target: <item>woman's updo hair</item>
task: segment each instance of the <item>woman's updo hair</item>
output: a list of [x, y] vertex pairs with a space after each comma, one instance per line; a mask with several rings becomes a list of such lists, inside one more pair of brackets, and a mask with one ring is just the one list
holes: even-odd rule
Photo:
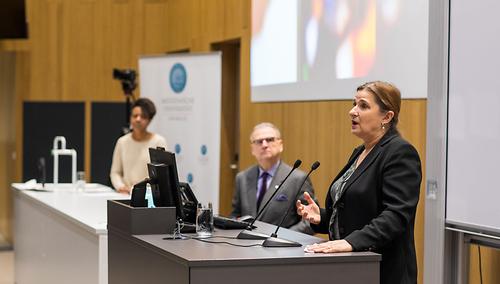
[[394, 115], [390, 123], [390, 128], [396, 128], [397, 124], [399, 120], [399, 115], [401, 104], [401, 95], [399, 89], [393, 85], [389, 83], [381, 81], [374, 81], [365, 83], [357, 88], [357, 91], [365, 91], [369, 92], [374, 95], [376, 103], [380, 108], [382, 112], [393, 111]]
[[143, 115], [146, 119], [152, 120], [156, 113], [156, 108], [154, 104], [150, 99], [146, 98], [138, 98], [133, 104], [131, 109], [135, 108], [136, 107], [140, 107]]

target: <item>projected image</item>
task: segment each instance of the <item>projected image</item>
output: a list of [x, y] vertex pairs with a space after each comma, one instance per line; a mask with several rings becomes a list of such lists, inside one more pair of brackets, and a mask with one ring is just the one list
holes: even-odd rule
[[255, 86], [296, 82], [297, 78], [297, 24], [298, 20], [297, 5], [297, 0], [252, 0], [252, 32], [251, 55], [251, 85]]
[[[322, 100], [327, 99], [349, 99], [355, 86], [370, 80], [385, 80], [393, 83], [405, 91], [405, 97], [417, 98], [426, 96], [427, 73], [427, 60], [428, 0], [416, 1], [384, 0], [252, 0], [251, 82], [252, 86], [252, 101]], [[411, 87], [409, 92], [404, 89]]]
[[[341, 43], [336, 55], [336, 74], [339, 79], [366, 76], [371, 70], [375, 61], [376, 39], [376, 11], [375, 0], [367, 1], [358, 7], [349, 7], [349, 1], [344, 0], [339, 2], [344, 6], [345, 17], [357, 11], [363, 14], [358, 18], [362, 20], [357, 23], [348, 22], [357, 17], [346, 17], [338, 20], [341, 24], [338, 29], [344, 37], [341, 41]], [[347, 27], [352, 27], [348, 31]], [[343, 25], [345, 28], [341, 29]]]
[[357, 1], [345, 0], [314, 0], [312, 1], [302, 1], [303, 27], [303, 48], [306, 60], [302, 66], [302, 79], [306, 81], [318, 76], [325, 72], [329, 73], [329, 77], [337, 79], [353, 78], [365, 76], [371, 71], [375, 62], [376, 52], [376, 0]]

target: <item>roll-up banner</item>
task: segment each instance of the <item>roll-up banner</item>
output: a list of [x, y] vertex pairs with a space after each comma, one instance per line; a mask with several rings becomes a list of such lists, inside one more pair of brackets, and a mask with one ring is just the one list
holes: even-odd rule
[[175, 153], [176, 157], [179, 180], [189, 183], [199, 201], [205, 205], [209, 202], [213, 203], [214, 213], [218, 213], [219, 203], [220, 136], [221, 120], [221, 52], [213, 53], [164, 55], [158, 56], [142, 56], [139, 60], [140, 88], [141, 96], [151, 99], [157, 107], [157, 113], [148, 129], [165, 137], [168, 145], [168, 150]]

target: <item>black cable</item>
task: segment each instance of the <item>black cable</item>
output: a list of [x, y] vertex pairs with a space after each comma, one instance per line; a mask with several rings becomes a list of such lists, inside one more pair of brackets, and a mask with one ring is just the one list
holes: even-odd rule
[[222, 244], [227, 244], [232, 246], [241, 247], [251, 247], [262, 246], [262, 244], [257, 244], [245, 245], [241, 245], [232, 243], [225, 241], [210, 241], [206, 239], [208, 238], [192, 238], [194, 239], [203, 242], [207, 243]]
[[[176, 239], [183, 239], [181, 240], [191, 239], [196, 240], [207, 243], [222, 244], [227, 244], [232, 246], [241, 247], [251, 247], [262, 246], [262, 244], [258, 244], [244, 245], [236, 244], [225, 241], [211, 241], [207, 239], [211, 239], [217, 238], [234, 239], [238, 239], [235, 237], [224, 236], [220, 236], [214, 235], [216, 236], [202, 237], [190, 236], [182, 234], [176, 234], [174, 235], [179, 238]], [[170, 237], [165, 237], [164, 240], [172, 240], [176, 238]]]
[[[238, 239], [235, 237], [225, 236], [213, 235], [211, 236], [207, 237], [203, 237], [206, 239], [209, 238], [218, 238], [233, 239]], [[192, 237], [195, 238], [197, 237]]]
[[482, 272], [482, 265], [481, 256], [480, 245], [478, 245], [478, 252], [479, 264], [479, 268], [480, 282], [481, 284], [483, 283]]
[[235, 239], [237, 237], [221, 236], [216, 235], [200, 238], [202, 237], [191, 236], [185, 235], [181, 233], [182, 228], [184, 227], [184, 223], [182, 220], [178, 219], [177, 221], [176, 219], [176, 227], [172, 235], [164, 238], [162, 239], [166, 240], [170, 240], [181, 239], [185, 240], [188, 239], [192, 239], [207, 243], [222, 244], [227, 244], [232, 246], [241, 247], [251, 247], [262, 246], [262, 244], [241, 245], [232, 243], [225, 241], [209, 241], [208, 239], [216, 238]]

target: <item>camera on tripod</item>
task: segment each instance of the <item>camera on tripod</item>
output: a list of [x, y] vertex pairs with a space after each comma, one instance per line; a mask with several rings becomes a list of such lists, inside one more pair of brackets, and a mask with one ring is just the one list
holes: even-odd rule
[[119, 80], [120, 80], [125, 95], [132, 95], [133, 91], [136, 89], [137, 85], [136, 81], [137, 75], [136, 71], [132, 69], [120, 69], [114, 68], [113, 71], [113, 78]]
[[137, 74], [135, 70], [131, 69], [123, 69], [113, 68], [113, 78], [120, 81], [122, 86], [126, 101], [125, 104], [125, 125], [122, 129], [123, 134], [130, 132], [130, 123], [129, 123], [131, 111], [131, 107], [132, 103], [135, 99], [133, 93], [137, 86], [136, 80]]

